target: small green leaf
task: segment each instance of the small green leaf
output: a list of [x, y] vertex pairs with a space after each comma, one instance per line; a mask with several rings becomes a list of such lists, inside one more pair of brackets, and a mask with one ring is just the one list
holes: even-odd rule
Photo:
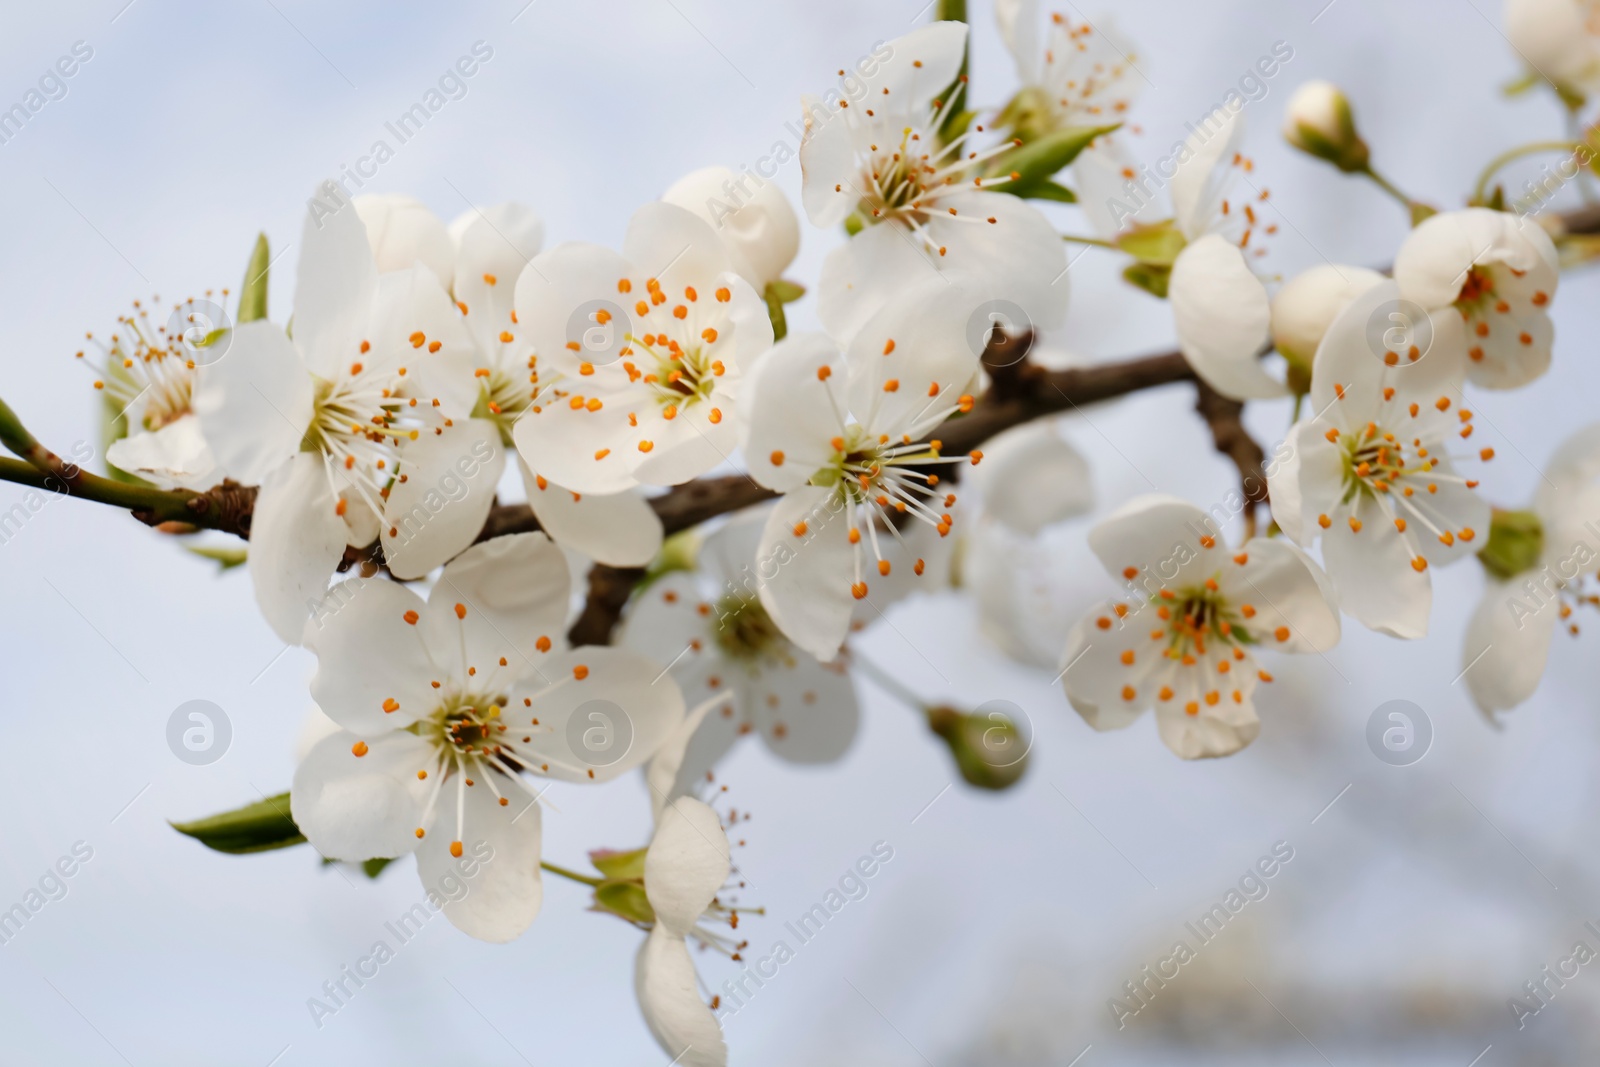
[[797, 283], [782, 279], [778, 279], [768, 283], [767, 290], [769, 294], [774, 294], [781, 303], [786, 304], [796, 301], [805, 295], [806, 289]]
[[1126, 267], [1122, 273], [1125, 280], [1161, 299], [1167, 299], [1171, 268], [1145, 263], [1134, 263]]
[[642, 880], [644, 876], [644, 864], [647, 847], [629, 851], [618, 851], [606, 849], [593, 850], [589, 854], [591, 864], [609, 880]]
[[201, 842], [211, 849], [230, 854], [245, 854], [287, 847], [306, 842], [290, 815], [290, 794], [283, 793], [231, 811], [185, 823], [170, 823], [174, 829]]
[[1530, 70], [1526, 74], [1503, 85], [1501, 91], [1507, 97], [1516, 97], [1524, 94], [1540, 84], [1543, 79], [1536, 71]]
[[268, 240], [262, 232], [257, 238], [248, 262], [241, 291], [237, 319], [240, 324], [268, 318], [268, 289], [270, 258]]
[[1071, 162], [1098, 137], [1115, 131], [1121, 124], [1114, 125], [1066, 127], [1041, 136], [999, 157], [991, 169], [992, 174], [1018, 174], [1009, 185], [995, 187], [1003, 191], [1017, 192], [1012, 185], [1024, 190], [1050, 180]]
[[1117, 247], [1143, 264], [1170, 268], [1187, 244], [1187, 239], [1170, 219], [1155, 224], [1137, 224], [1116, 238]]
[[247, 549], [243, 547], [220, 547], [185, 545], [184, 548], [193, 555], [216, 562], [220, 570], [224, 572], [247, 563]]
[[654, 924], [656, 916], [642, 884], [634, 881], [606, 881], [596, 888], [594, 893], [595, 909], [613, 913], [629, 921], [645, 925]]
[[1072, 190], [1053, 181], [1043, 181], [1032, 183], [1014, 183], [1005, 187], [1001, 190], [1025, 199], [1038, 199], [1066, 203], [1077, 203], [1078, 199]]
[[376, 879], [385, 868], [395, 860], [391, 858], [373, 858], [362, 862], [361, 867], [364, 873], [370, 879]]

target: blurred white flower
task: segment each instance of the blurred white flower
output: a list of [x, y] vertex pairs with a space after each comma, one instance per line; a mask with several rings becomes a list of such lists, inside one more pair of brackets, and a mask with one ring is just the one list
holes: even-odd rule
[[[652, 685], [660, 667], [632, 651], [599, 646], [568, 651], [562, 634], [572, 590], [564, 556], [542, 533], [495, 538], [463, 553], [446, 566], [426, 602], [402, 584], [380, 579], [364, 581], [331, 616], [307, 627], [306, 644], [318, 656], [311, 696], [342, 729], [317, 743], [296, 770], [291, 796], [292, 817], [316, 849], [330, 859], [357, 861], [416, 852], [423, 885], [432, 885], [465, 850], [486, 843], [491, 854], [468, 894], [443, 906], [452, 924], [483, 941], [507, 941], [522, 933], [537, 915], [541, 901], [539, 796], [525, 775], [582, 783], [611, 780], [648, 760], [685, 717], [681, 694], [670, 680]], [[610, 730], [606, 746], [589, 744], [592, 729]]]
[[1507, 0], [1504, 11], [1506, 37], [1514, 50], [1536, 73], [1567, 93], [1588, 94], [1600, 89], [1600, 4], [1592, 0]]
[[1455, 351], [1465, 353], [1467, 378], [1483, 388], [1508, 389], [1524, 385], [1543, 375], [1550, 365], [1554, 328], [1547, 311], [1559, 281], [1559, 263], [1553, 242], [1536, 220], [1482, 208], [1433, 215], [1412, 230], [1396, 255], [1394, 274], [1401, 296], [1428, 311], [1450, 307], [1458, 311], [1468, 329]]
[[1124, 582], [1129, 595], [1090, 613], [1074, 628], [1062, 658], [1064, 689], [1075, 710], [1096, 730], [1123, 729], [1154, 704], [1160, 737], [1174, 753], [1186, 759], [1228, 756], [1253, 741], [1261, 727], [1252, 701], [1257, 683], [1273, 679], [1255, 660], [1258, 647], [1290, 652], [1323, 652], [1338, 644], [1340, 621], [1323, 573], [1300, 549], [1282, 539], [1252, 538], [1233, 554], [1220, 542], [1213, 520], [1198, 508], [1172, 496], [1150, 495], [1129, 502], [1091, 531], [1088, 544], [1109, 572]]
[[1011, 114], [999, 120], [1032, 136], [1067, 127], [1105, 125], [1121, 121], [1146, 82], [1139, 72], [1140, 58], [1134, 45], [1121, 37], [1109, 16], [1095, 25], [1055, 12], [1045, 16], [1041, 0], [1003, 0], [995, 6], [1004, 39], [1015, 60], [1022, 89], [1006, 108]]
[[866, 599], [870, 588], [863, 566], [871, 556], [876, 576], [888, 577], [895, 568], [920, 576], [927, 565], [901, 534], [900, 520], [917, 520], [947, 536], [956, 495], [937, 488], [940, 478], [925, 469], [969, 459], [940, 457], [940, 444], [927, 436], [952, 413], [971, 409], [979, 364], [964, 333], [974, 302], [938, 279], [901, 293], [858, 332], [842, 360], [836, 346], [820, 335], [802, 335], [782, 341], [753, 373], [743, 431], [746, 462], [755, 481], [784, 495], [768, 516], [757, 557], [761, 603], [786, 636], [821, 661], [832, 660], [848, 632], [854, 602]]
[[662, 200], [695, 213], [712, 227], [727, 248], [735, 271], [761, 293], [769, 283], [779, 280], [799, 251], [799, 223], [791, 205], [778, 186], [747, 171], [736, 175], [729, 167], [713, 166], [697, 170], [676, 181], [662, 196]]
[[1565, 624], [1575, 636], [1579, 626], [1569, 621], [1576, 607], [1600, 605], [1591, 589], [1585, 590], [1586, 575], [1592, 575], [1600, 558], [1600, 425], [1589, 425], [1563, 441], [1548, 464], [1528, 512], [1496, 513], [1485, 553], [1485, 590], [1468, 626], [1463, 647], [1464, 676], [1475, 703], [1487, 715], [1513, 708], [1530, 698], [1538, 686], [1547, 663], [1552, 635], [1559, 624]]
[[807, 137], [801, 147], [803, 207], [814, 226], [832, 227], [855, 213], [865, 227], [828, 255], [819, 277], [817, 313], [829, 335], [845, 343], [890, 299], [906, 286], [941, 273], [1020, 306], [1036, 328], [1059, 326], [1068, 300], [1067, 261], [1062, 241], [1047, 219], [1023, 200], [1000, 191], [1007, 177], [982, 178], [984, 162], [1014, 146], [1009, 139], [987, 149], [974, 149], [970, 139], [984, 130], [980, 123], [942, 147], [936, 131], [945, 115], [963, 106], [964, 84], [943, 100], [935, 100], [955, 81], [966, 46], [967, 28], [963, 23], [937, 22], [888, 43], [891, 56], [869, 72], [857, 69], [864, 89], [857, 100], [805, 101]]
[[684, 208], [659, 202], [643, 205], [632, 218], [621, 255], [596, 245], [569, 243], [539, 254], [521, 274], [516, 287], [514, 311], [545, 368], [567, 378], [553, 402], [534, 404], [512, 429], [520, 453], [551, 481], [579, 493], [615, 493], [640, 485], [674, 485], [690, 480], [727, 460], [737, 443], [734, 425], [742, 378], [772, 344], [773, 331], [763, 299], [735, 271], [728, 250], [709, 225]]
[[[1462, 317], [1448, 307], [1403, 331], [1388, 324], [1401, 289], [1387, 281], [1357, 296], [1331, 325], [1316, 355], [1309, 398], [1313, 415], [1295, 424], [1268, 473], [1273, 517], [1287, 536], [1306, 548], [1321, 538], [1323, 559], [1344, 610], [1367, 627], [1402, 638], [1421, 638], [1427, 630], [1432, 598], [1429, 568], [1454, 562], [1474, 551], [1479, 533], [1488, 530], [1490, 508], [1474, 490], [1478, 483], [1455, 472], [1461, 443], [1473, 434], [1472, 411], [1461, 406], [1462, 366], [1454, 354], [1462, 333]], [[1494, 450], [1485, 448], [1474, 458], [1491, 459]], [[1424, 332], [1431, 331], [1431, 345], [1423, 352]]]
[[758, 733], [777, 757], [795, 763], [825, 763], [841, 758], [856, 734], [858, 711], [854, 688], [844, 662], [822, 663], [785, 637], [760, 603], [758, 553], [766, 512], [758, 510], [737, 516], [707, 538], [698, 555], [696, 572], [671, 572], [655, 582], [631, 605], [617, 642], [668, 665], [691, 707], [721, 695], [727, 697], [695, 732], [677, 772], [677, 792], [688, 792], [744, 734]]

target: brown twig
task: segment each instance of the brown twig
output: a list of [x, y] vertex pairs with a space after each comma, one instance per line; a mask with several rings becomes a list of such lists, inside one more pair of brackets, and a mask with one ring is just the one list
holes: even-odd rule
[[1244, 513], [1247, 537], [1255, 534], [1257, 508], [1268, 502], [1268, 486], [1263, 466], [1265, 455], [1261, 445], [1252, 438], [1242, 423], [1244, 403], [1222, 396], [1203, 381], [1196, 380], [1197, 396], [1195, 408], [1210, 428], [1215, 449], [1232, 460], [1238, 471], [1245, 502]]

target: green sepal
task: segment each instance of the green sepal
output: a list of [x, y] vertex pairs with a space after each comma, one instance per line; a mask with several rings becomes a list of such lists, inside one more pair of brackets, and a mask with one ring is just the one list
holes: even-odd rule
[[198, 557], [218, 563], [220, 571], [224, 572], [247, 563], [247, 549], [243, 547], [221, 547], [184, 545], [185, 550]]
[[257, 238], [248, 262], [240, 295], [237, 319], [240, 324], [268, 318], [268, 290], [270, 259], [268, 240], [262, 232]]
[[1119, 123], [1105, 126], [1085, 126], [1065, 127], [1043, 135], [999, 156], [990, 168], [993, 175], [1017, 174], [1010, 183], [995, 188], [1021, 196], [1030, 196], [1028, 190], [1047, 182], [1076, 159], [1096, 138], [1121, 128]]
[[1509, 98], [1520, 96], [1526, 93], [1544, 81], [1537, 71], [1530, 70], [1523, 75], [1504, 84], [1501, 88], [1502, 94]]
[[1078, 199], [1072, 190], [1053, 181], [1043, 181], [1022, 186], [1019, 182], [1017, 187], [1005, 187], [1001, 189], [1024, 199], [1037, 199], [1065, 203], [1077, 203]]
[[653, 925], [656, 917], [643, 885], [636, 881], [606, 881], [594, 889], [594, 910], [612, 913], [628, 921], [642, 925]]
[[644, 865], [647, 847], [628, 851], [619, 851], [607, 849], [597, 849], [589, 853], [590, 863], [608, 880], [642, 880], [644, 876]]
[[853, 212], [843, 221], [843, 226], [848, 236], [852, 237], [857, 235], [865, 229], [867, 224], [864, 218], [857, 212]]
[[763, 296], [768, 312], [773, 332], [774, 342], [783, 340], [787, 333], [786, 315], [783, 302], [774, 289], [773, 285], [769, 284], [766, 288]]
[[1142, 262], [1131, 264], [1123, 269], [1122, 275], [1126, 281], [1160, 299], [1167, 299], [1171, 268]]
[[360, 866], [364, 874], [370, 879], [376, 879], [395, 859], [379, 857], [363, 861]]
[[1515, 510], [1493, 509], [1491, 516], [1489, 537], [1485, 547], [1477, 553], [1481, 563], [1492, 576], [1504, 581], [1536, 568], [1543, 554], [1544, 542], [1544, 528], [1539, 516], [1531, 510]]
[[283, 793], [237, 809], [186, 823], [169, 823], [176, 830], [199, 841], [211, 849], [228, 854], [246, 854], [282, 848], [305, 843], [307, 839], [298, 829], [290, 813], [290, 794]]
[[1187, 238], [1176, 226], [1174, 220], [1165, 220], [1154, 224], [1136, 224], [1115, 239], [1118, 248], [1141, 263], [1152, 266], [1170, 268], [1187, 245]]
[[777, 298], [781, 303], [786, 304], [796, 301], [803, 297], [807, 291], [805, 287], [791, 281], [780, 279], [768, 283], [767, 292]]

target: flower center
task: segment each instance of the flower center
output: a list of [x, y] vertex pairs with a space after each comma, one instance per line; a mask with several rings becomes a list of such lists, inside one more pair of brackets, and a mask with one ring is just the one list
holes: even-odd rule
[[[119, 330], [105, 344], [89, 334], [85, 337], [99, 349], [102, 358], [96, 363], [88, 360], [84, 351], [75, 353], [96, 371], [95, 389], [103, 390], [122, 412], [138, 404], [139, 425], [146, 431], [156, 431], [191, 413], [196, 362], [184, 336], [172, 336], [166, 325], [157, 325], [142, 302], [135, 300], [133, 314], [118, 317]], [[209, 301], [202, 304], [192, 299], [173, 307], [172, 320], [187, 324], [196, 335], [188, 340], [198, 349], [215, 342], [224, 331], [218, 328], [200, 336], [198, 330], [210, 324]]]
[[1207, 578], [1201, 586], [1177, 591], [1163, 589], [1152, 600], [1158, 616], [1166, 625], [1166, 656], [1187, 666], [1206, 655], [1208, 643], [1227, 647], [1252, 644], [1256, 641], [1242, 623], [1256, 614], [1254, 607], [1246, 604], [1235, 607], [1222, 595], [1215, 578]]
[[721, 651], [732, 660], [753, 661], [764, 659], [776, 648], [786, 643], [777, 627], [755, 594], [741, 593], [723, 597], [715, 606], [718, 622], [713, 638]]

